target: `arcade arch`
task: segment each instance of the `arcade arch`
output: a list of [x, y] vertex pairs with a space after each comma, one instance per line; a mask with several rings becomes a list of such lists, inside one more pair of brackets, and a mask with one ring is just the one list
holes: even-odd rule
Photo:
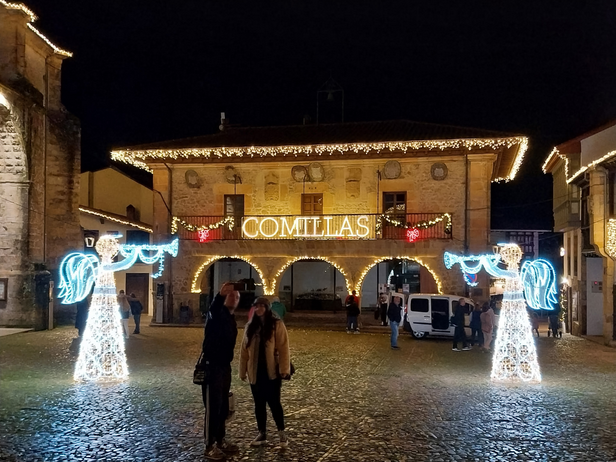
[[345, 270], [335, 262], [323, 257], [297, 257], [290, 260], [281, 267], [272, 279], [269, 292], [270, 295], [277, 294], [280, 299], [288, 308], [307, 309], [342, 310], [342, 301], [352, 289], [348, 276]]
[[403, 289], [405, 284], [409, 284], [409, 292], [414, 293], [420, 292], [427, 293], [442, 293], [442, 285], [439, 277], [431, 268], [418, 258], [404, 257], [384, 257], [376, 260], [366, 267], [362, 272], [355, 287], [362, 300], [362, 306], [368, 306], [371, 302], [376, 303], [379, 293], [379, 285], [384, 284], [394, 284], [396, 290]]

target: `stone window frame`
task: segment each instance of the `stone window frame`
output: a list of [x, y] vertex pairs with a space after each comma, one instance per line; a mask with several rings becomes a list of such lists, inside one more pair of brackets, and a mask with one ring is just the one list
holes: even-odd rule
[[0, 301], [7, 301], [8, 295], [8, 278], [0, 278]]

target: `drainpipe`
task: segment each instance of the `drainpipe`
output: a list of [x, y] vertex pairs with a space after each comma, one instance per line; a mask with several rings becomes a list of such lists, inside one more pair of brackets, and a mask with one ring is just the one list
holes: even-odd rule
[[469, 250], [468, 238], [469, 216], [469, 209], [468, 205], [469, 199], [469, 184], [468, 180], [469, 176], [468, 168], [469, 170], [468, 156], [468, 152], [465, 155], [465, 211], [464, 218], [465, 223], [464, 230], [464, 254], [467, 255]]

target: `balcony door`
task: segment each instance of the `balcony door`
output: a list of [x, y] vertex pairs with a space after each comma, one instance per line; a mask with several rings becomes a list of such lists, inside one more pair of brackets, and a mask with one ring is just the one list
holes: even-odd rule
[[223, 233], [224, 239], [239, 239], [241, 235], [242, 220], [244, 216], [244, 195], [239, 195], [225, 195], [224, 198], [225, 216], [232, 216], [234, 219], [234, 227], [232, 231], [229, 231], [225, 225]]
[[[302, 216], [323, 216], [323, 195], [319, 192], [314, 194], [302, 194]], [[308, 225], [308, 229], [301, 231], [304, 233], [314, 235], [320, 235], [323, 231], [323, 223], [314, 224]]]
[[[382, 213], [391, 219], [405, 223], [406, 223], [406, 192], [383, 192], [383, 209]], [[389, 239], [404, 239], [407, 232], [403, 228], [394, 226], [386, 221], [383, 224], [383, 232], [382, 237]]]

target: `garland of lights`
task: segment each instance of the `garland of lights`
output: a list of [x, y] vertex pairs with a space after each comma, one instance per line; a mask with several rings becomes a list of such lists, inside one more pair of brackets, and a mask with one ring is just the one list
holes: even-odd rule
[[[139, 258], [147, 264], [159, 263], [159, 274], [163, 272], [164, 252], [176, 257], [178, 250], [178, 238], [170, 244], [160, 245], [120, 245], [117, 240], [118, 235], [105, 235], [100, 237], [96, 245], [96, 251], [100, 254], [101, 262], [94, 254], [72, 253], [64, 258], [60, 266], [60, 296], [63, 304], [71, 304], [84, 300], [94, 286], [88, 319], [81, 343], [79, 355], [75, 368], [74, 379], [80, 381], [110, 381], [123, 380], [128, 377], [124, 341], [113, 273], [126, 269], [133, 265]], [[125, 258], [119, 262], [113, 263], [113, 258], [120, 252]], [[148, 251], [156, 251], [153, 256], [147, 255]]]
[[197, 226], [189, 223], [176, 216], [172, 217], [171, 234], [176, 234], [178, 230], [178, 224], [182, 225], [186, 230], [193, 232], [197, 232], [205, 230], [211, 230], [219, 228], [221, 226], [226, 225], [230, 232], [234, 228], [235, 222], [233, 217], [229, 216], [215, 223], [208, 225]]
[[[499, 332], [496, 338], [491, 377], [492, 381], [519, 380], [527, 382], [540, 382], [541, 378], [534, 340], [524, 298], [525, 294], [532, 309], [552, 309], [554, 285], [555, 281], [553, 267], [544, 260], [525, 262], [520, 273], [518, 272], [519, 262], [522, 257], [522, 252], [516, 244], [503, 244], [498, 255], [460, 256], [446, 252], [444, 256], [445, 265], [448, 269], [458, 263], [465, 273], [475, 274], [483, 267], [491, 276], [505, 278], [505, 287], [499, 321]], [[506, 271], [496, 266], [501, 258], [507, 267]], [[467, 265], [467, 261], [474, 262], [473, 266]]]
[[543, 173], [547, 173], [547, 167], [553, 157], [557, 156], [565, 161], [565, 179], [567, 184], [569, 184], [575, 180], [579, 176], [588, 170], [597, 165], [607, 160], [616, 156], [616, 151], [611, 151], [607, 153], [600, 158], [596, 159], [584, 166], [583, 166], [570, 176], [569, 175], [569, 158], [565, 155], [561, 154], [555, 146], [544, 162], [542, 169]]
[[152, 227], [146, 227], [134, 221], [120, 219], [120, 218], [104, 213], [100, 212], [81, 206], [78, 209], [82, 212], [107, 219], [111, 221], [130, 226], [140, 229], [149, 233], [153, 233]]
[[321, 260], [326, 262], [333, 266], [344, 276], [348, 294], [351, 293], [352, 289], [347, 274], [341, 266], [325, 257], [319, 256], [301, 256], [299, 257], [295, 257], [287, 261], [277, 272], [275, 276], [271, 282], [271, 286], [265, 295], [274, 295], [275, 293], [277, 282], [279, 278], [286, 270], [290, 266], [294, 263], [301, 260]]
[[70, 52], [62, 49], [53, 44], [50, 40], [39, 31], [30, 24], [38, 19], [34, 12], [21, 3], [12, 3], [5, 0], [0, 0], [0, 5], [2, 5], [8, 9], [12, 9], [19, 10], [28, 16], [29, 18], [27, 25], [27, 27], [33, 31], [37, 35], [48, 45], [54, 50], [54, 53], [64, 56], [68, 57], [72, 57], [74, 55]]
[[452, 221], [450, 213], [445, 213], [431, 220], [426, 220], [418, 222], [414, 224], [409, 223], [405, 223], [390, 216], [385, 214], [382, 214], [376, 218], [375, 230], [377, 234], [381, 233], [384, 221], [396, 227], [407, 229], [427, 229], [436, 225], [446, 219], [445, 226], [445, 234], [451, 234], [452, 230]]
[[607, 222], [606, 229], [607, 227], [607, 237], [605, 247], [606, 252], [611, 258], [616, 260], [616, 219], [610, 218]]
[[264, 289], [264, 293], [267, 295], [268, 294], [266, 281], [260, 268], [255, 264], [251, 261], [245, 257], [234, 255], [236, 256], [223, 256], [217, 255], [209, 258], [199, 266], [193, 277], [193, 280], [191, 286], [191, 293], [202, 293], [198, 285], [199, 279], [204, 269], [208, 267], [212, 263], [218, 260], [225, 258], [236, 259], [244, 261], [254, 267], [262, 281]]
[[221, 159], [235, 157], [259, 157], [294, 156], [303, 155], [308, 156], [338, 153], [342, 154], [348, 152], [368, 154], [372, 152], [379, 153], [384, 150], [391, 152], [406, 152], [410, 150], [430, 150], [461, 149], [485, 148], [496, 149], [504, 147], [509, 148], [515, 145], [520, 146], [515, 160], [508, 177], [495, 179], [494, 182], [513, 180], [521, 165], [525, 153], [528, 147], [528, 138], [519, 136], [503, 138], [481, 138], [387, 142], [367, 143], [350, 143], [323, 145], [258, 146], [234, 147], [236, 148], [223, 147], [172, 149], [133, 150], [129, 149], [112, 151], [111, 155], [112, 159], [130, 164], [148, 171], [152, 172], [151, 168], [147, 165], [146, 160], [152, 161], [169, 159], [210, 158]]

